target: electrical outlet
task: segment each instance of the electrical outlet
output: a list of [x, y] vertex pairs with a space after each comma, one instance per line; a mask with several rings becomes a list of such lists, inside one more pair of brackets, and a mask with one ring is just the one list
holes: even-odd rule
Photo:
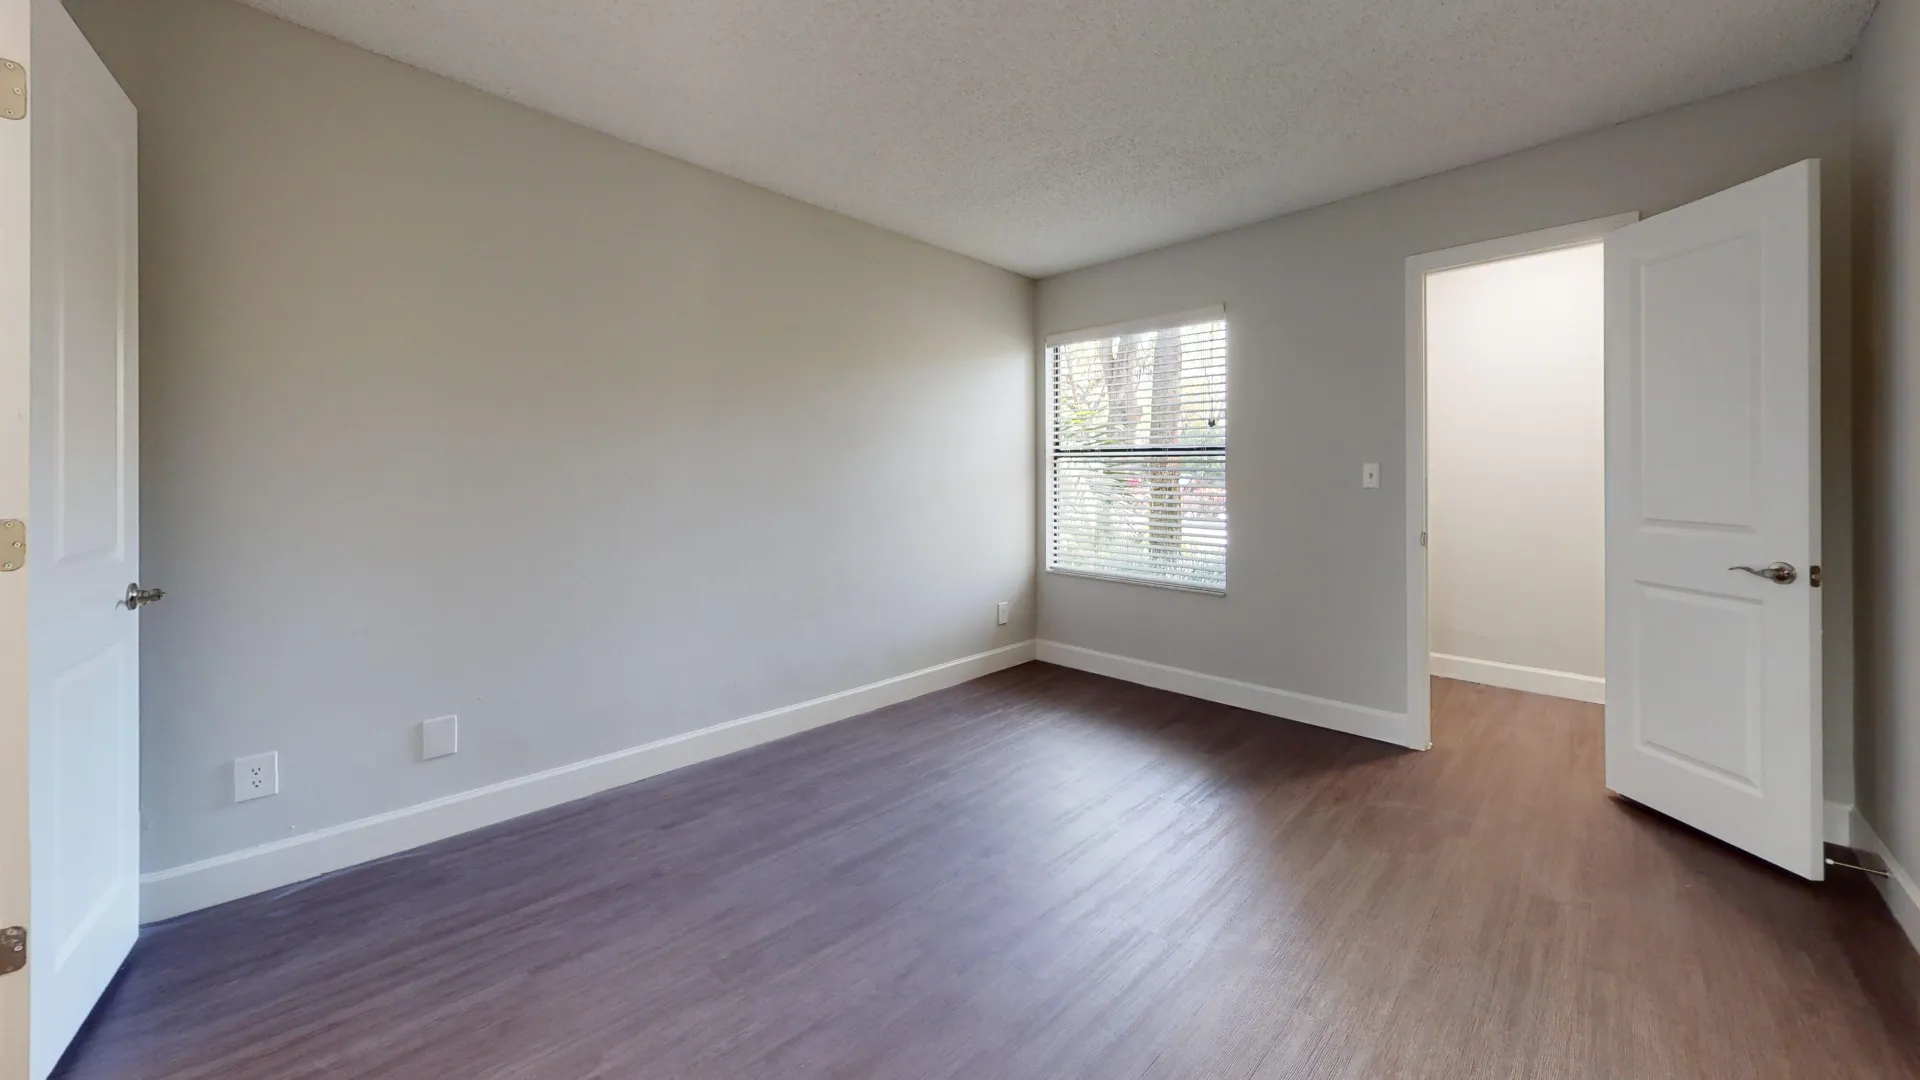
[[1376, 489], [1380, 487], [1380, 465], [1376, 463], [1363, 463], [1363, 487], [1369, 489]]
[[458, 718], [454, 714], [424, 721], [420, 725], [420, 736], [421, 756], [423, 761], [456, 754], [458, 747]]
[[996, 604], [996, 620], [998, 625], [1007, 625], [1010, 620], [1010, 602], [1003, 601]]
[[277, 751], [235, 759], [233, 766], [234, 801], [237, 803], [279, 794], [279, 784]]

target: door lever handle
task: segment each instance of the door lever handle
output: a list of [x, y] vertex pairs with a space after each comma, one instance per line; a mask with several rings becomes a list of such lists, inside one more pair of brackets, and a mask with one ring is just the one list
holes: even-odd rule
[[1778, 584], [1792, 584], [1798, 577], [1798, 572], [1790, 563], [1776, 562], [1765, 567], [1759, 568], [1743, 565], [1728, 567], [1733, 571], [1741, 571], [1770, 580]]
[[136, 582], [128, 585], [125, 597], [119, 604], [130, 611], [137, 611], [141, 606], [155, 603], [162, 599], [166, 594], [163, 589], [155, 588], [141, 588]]

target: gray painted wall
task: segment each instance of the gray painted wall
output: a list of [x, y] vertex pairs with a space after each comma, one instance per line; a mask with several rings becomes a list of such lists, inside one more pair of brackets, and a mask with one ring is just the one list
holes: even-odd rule
[[[1019, 277], [671, 160], [326, 39], [224, 0], [75, 0], [70, 8], [141, 109], [145, 579], [170, 591], [143, 619], [144, 865], [152, 871], [404, 806], [842, 690], [1031, 637], [1034, 545], [1032, 283]], [[281, 752], [283, 795], [231, 804], [230, 759], [266, 749]], [[414, 724], [450, 712], [462, 718], [459, 756], [417, 763]], [[994, 626], [997, 600], [1014, 601], [1013, 625]]]
[[[1635, 210], [1649, 216], [1810, 156], [1823, 159], [1824, 487], [1826, 724], [1826, 795], [1842, 803], [1852, 800], [1852, 549], [1850, 462], [1850, 141], [1853, 68], [1842, 64], [1313, 210], [1045, 280], [1039, 290], [1039, 327], [1046, 333], [1225, 302], [1230, 325], [1230, 547], [1228, 595], [1217, 597], [1043, 574], [1039, 585], [1041, 638], [1362, 706], [1400, 712], [1406, 708], [1404, 259], [1415, 254]], [[1361, 489], [1361, 465], [1369, 460], [1386, 466], [1381, 489]]]
[[1861, 590], [1859, 775], [1861, 812], [1907, 871], [1920, 871], [1920, 5], [1913, 0], [1882, 0], [1858, 50], [1857, 252], [1860, 283], [1859, 470], [1862, 510], [1859, 546], [1862, 580], [1871, 584]]

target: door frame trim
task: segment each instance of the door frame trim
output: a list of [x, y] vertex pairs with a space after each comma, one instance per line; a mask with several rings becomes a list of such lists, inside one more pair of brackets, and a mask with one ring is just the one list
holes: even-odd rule
[[1642, 219], [1639, 211], [1634, 211], [1408, 256], [1405, 270], [1406, 344], [1405, 445], [1406, 507], [1407, 715], [1408, 746], [1431, 748], [1431, 707], [1427, 548], [1420, 541], [1427, 524], [1426, 276], [1436, 272], [1501, 261], [1603, 241], [1608, 234]]
[[[34, 110], [22, 121], [0, 121], [0, 190], [11, 193], [0, 199], [0, 516], [29, 521], [31, 314], [30, 283], [31, 199], [14, 193], [30, 192]], [[14, 871], [29, 861], [28, 726], [29, 719], [28, 572], [0, 573], [0, 867], [0, 925], [32, 926], [29, 876]], [[29, 971], [0, 978], [0, 1076], [26, 1075], [30, 1067]], [[31, 5], [25, 0], [0, 3], [0, 54], [26, 66], [30, 80], [38, 62], [32, 54]]]

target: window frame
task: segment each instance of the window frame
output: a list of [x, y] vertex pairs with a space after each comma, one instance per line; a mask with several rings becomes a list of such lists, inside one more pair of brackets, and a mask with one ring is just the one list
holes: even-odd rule
[[[1231, 326], [1224, 304], [1050, 334], [1041, 340], [1039, 372], [1042, 382], [1040, 428], [1043, 507], [1040, 523], [1041, 569], [1047, 574], [1220, 597], [1227, 595], [1232, 512], [1226, 514], [1228, 524], [1221, 552], [1221, 581], [1216, 585], [1055, 566], [1056, 467], [1060, 458], [1092, 453], [1084, 450], [1063, 453], [1057, 449], [1055, 349], [1065, 346], [1192, 325], [1217, 322], [1222, 324], [1224, 400], [1227, 433], [1221, 440], [1218, 455], [1226, 501], [1230, 508], [1231, 487], [1226, 480], [1230, 457], [1232, 361]], [[1138, 453], [1149, 454], [1153, 448], [1141, 448]]]

